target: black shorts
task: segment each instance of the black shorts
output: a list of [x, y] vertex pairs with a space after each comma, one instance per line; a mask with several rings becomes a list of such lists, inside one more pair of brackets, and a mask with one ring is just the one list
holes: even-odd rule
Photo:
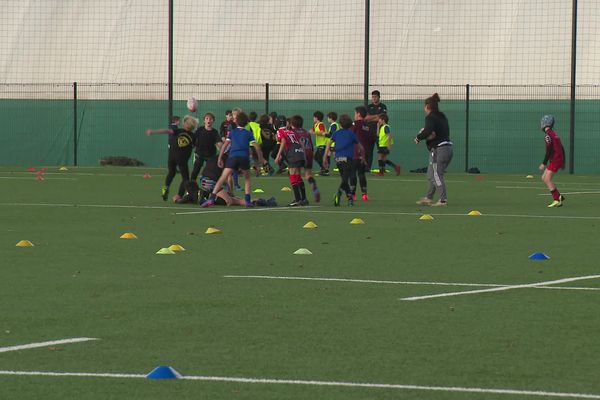
[[306, 164], [305, 160], [296, 160], [294, 161], [288, 161], [288, 167], [291, 168], [304, 168]]
[[225, 168], [229, 168], [234, 170], [235, 171], [240, 170], [244, 171], [250, 169], [250, 161], [248, 157], [229, 157], [226, 162], [225, 167]]
[[378, 147], [377, 152], [378, 154], [382, 154], [386, 155], [390, 153], [388, 147]]

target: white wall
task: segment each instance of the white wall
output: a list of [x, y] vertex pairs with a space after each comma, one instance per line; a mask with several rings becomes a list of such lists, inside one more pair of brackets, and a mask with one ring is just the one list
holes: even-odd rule
[[[507, 84], [568, 84], [570, 77], [571, 0], [371, 0], [371, 50], [370, 79], [373, 84]], [[175, 81], [185, 83], [216, 83], [359, 84], [363, 81], [364, 21], [364, 0], [225, 0], [217, 1], [175, 0]], [[88, 0], [6, 0], [0, 18], [0, 83], [101, 83], [165, 83], [167, 78], [167, 2], [163, 0], [94, 1]], [[598, 84], [600, 80], [600, 0], [579, 0], [578, 84]]]

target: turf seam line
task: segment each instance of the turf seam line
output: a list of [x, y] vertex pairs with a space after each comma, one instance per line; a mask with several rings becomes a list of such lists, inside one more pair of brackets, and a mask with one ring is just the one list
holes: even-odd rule
[[[461, 286], [484, 287], [510, 287], [515, 285], [503, 284], [475, 283], [445, 282], [409, 281], [393, 281], [381, 280], [359, 279], [336, 278], [316, 277], [275, 276], [253, 275], [224, 275], [223, 278], [256, 279], [287, 280], [321, 281], [330, 282], [368, 283], [381, 284], [414, 285], [421, 285], [426, 286], [430, 285], [435, 286]], [[600, 291], [600, 288], [586, 287], [574, 287], [552, 286], [536, 286], [532, 288], [539, 289], [568, 290], [577, 290]]]
[[90, 341], [99, 340], [98, 338], [93, 338], [81, 337], [79, 338], [72, 338], [49, 341], [33, 343], [22, 345], [11, 346], [5, 347], [0, 347], [0, 353], [23, 350], [45, 347], [56, 345], [75, 343]]
[[[333, 381], [302, 380], [259, 378], [204, 376], [185, 375], [178, 379], [184, 380], [260, 384], [266, 384], [343, 387], [383, 389], [394, 389], [426, 391], [495, 394], [519, 395], [546, 397], [589, 399], [600, 399], [600, 395], [596, 394], [582, 393], [554, 392], [549, 391], [489, 388], [429, 386], [424, 385], [394, 384], [355, 382]], [[20, 371], [14, 371], [0, 370], [0, 375], [27, 376], [77, 377], [86, 377], [143, 379], [147, 376], [141, 374], [64, 372]]]
[[549, 285], [570, 282], [581, 280], [595, 279], [600, 278], [600, 275], [590, 275], [586, 276], [558, 279], [558, 280], [540, 282], [528, 284], [515, 285], [502, 287], [483, 289], [470, 291], [452, 292], [430, 295], [409, 297], [399, 299], [405, 301], [413, 301], [436, 298], [466, 295], [477, 294], [491, 292], [502, 291], [525, 288], [530, 288], [538, 286]]

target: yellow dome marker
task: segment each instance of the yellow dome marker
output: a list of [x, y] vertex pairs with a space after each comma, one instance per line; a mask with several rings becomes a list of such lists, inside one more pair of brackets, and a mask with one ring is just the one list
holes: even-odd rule
[[257, 193], [264, 193], [264, 190], [259, 188], [256, 189], [252, 192]]
[[64, 166], [63, 166], [59, 168], [59, 171], [64, 172], [64, 171], [68, 171], [68, 168]]
[[292, 254], [297, 255], [312, 255], [313, 253], [309, 250], [305, 248], [301, 248], [297, 250]]
[[528, 175], [527, 174], [526, 179], [533, 179], [533, 175]]
[[281, 191], [284, 192], [291, 192], [291, 188], [290, 188], [286, 186], [282, 187]]
[[358, 218], [355, 218], [350, 221], [350, 224], [365, 224], [365, 223], [362, 219]]
[[137, 236], [133, 233], [128, 232], [121, 235], [120, 238], [125, 239], [137, 239]]
[[319, 227], [312, 221], [308, 221], [304, 226], [303, 224], [303, 228], [309, 229], [313, 229]]
[[482, 214], [481, 212], [476, 210], [473, 210], [468, 213], [469, 216], [481, 216]]
[[423, 220], [433, 220], [434, 218], [434, 217], [428, 214], [425, 214], [423, 215], [418, 219]]
[[21, 240], [14, 246], [19, 247], [33, 247], [34, 245], [33, 243], [28, 240]]
[[172, 255], [177, 254], [174, 251], [168, 248], [161, 248], [160, 250], [156, 252], [156, 254], [161, 255]]
[[185, 251], [185, 248], [178, 244], [173, 244], [167, 248], [171, 250], [172, 251], [177, 252], [181, 251]]
[[208, 234], [219, 234], [223, 232], [217, 228], [213, 227], [209, 227], [206, 231], [205, 233]]

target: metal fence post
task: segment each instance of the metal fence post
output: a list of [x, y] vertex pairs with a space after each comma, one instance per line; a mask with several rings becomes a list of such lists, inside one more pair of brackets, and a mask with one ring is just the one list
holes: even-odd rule
[[73, 165], [76, 166], [78, 165], [78, 133], [77, 124], [78, 120], [77, 109], [77, 82], [73, 82]]
[[469, 164], [469, 124], [470, 102], [470, 84], [466, 84], [466, 93], [465, 116], [465, 172], [468, 172]]
[[269, 115], [269, 83], [266, 83], [265, 86], [265, 114]]

